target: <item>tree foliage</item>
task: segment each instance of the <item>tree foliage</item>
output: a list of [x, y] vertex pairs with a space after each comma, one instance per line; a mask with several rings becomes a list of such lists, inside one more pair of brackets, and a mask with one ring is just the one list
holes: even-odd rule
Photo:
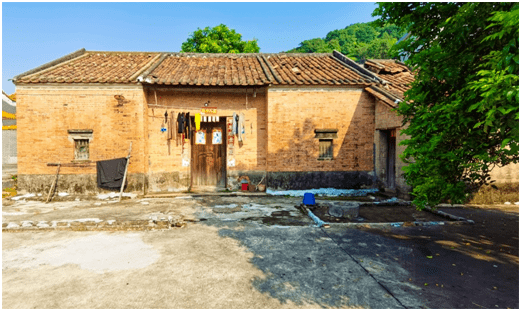
[[350, 25], [343, 29], [339, 29], [331, 31], [327, 34], [325, 38], [318, 38], [302, 41], [297, 48], [288, 51], [288, 53], [330, 53], [335, 49], [346, 55], [362, 62], [369, 58], [389, 58], [388, 52], [394, 44], [404, 33], [400, 28], [394, 25], [385, 25], [381, 27], [372, 23], [359, 23]]
[[410, 90], [405, 93], [405, 100], [398, 105], [397, 112], [404, 117], [404, 124], [409, 125], [403, 132], [411, 137], [401, 143], [407, 147], [401, 157], [408, 165], [403, 171], [408, 184], [412, 186], [415, 204], [420, 207], [427, 205], [434, 206], [444, 200], [462, 204], [470, 192], [491, 181], [489, 172], [496, 165], [502, 166], [519, 160], [519, 3], [394, 3], [380, 3], [373, 15], [380, 16], [379, 23], [392, 23], [407, 30], [412, 36], [396, 45], [393, 53], [409, 55], [406, 64], [413, 68], [416, 78]]
[[212, 28], [208, 27], [194, 31], [186, 41], [182, 45], [181, 52], [212, 53], [258, 53], [260, 49], [257, 43], [257, 39], [246, 41], [242, 41], [242, 35], [233, 30], [228, 28], [225, 24], [221, 24]]

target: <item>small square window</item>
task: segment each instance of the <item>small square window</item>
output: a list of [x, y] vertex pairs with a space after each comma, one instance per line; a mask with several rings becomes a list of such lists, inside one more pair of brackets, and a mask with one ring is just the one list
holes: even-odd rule
[[82, 161], [89, 160], [90, 155], [89, 152], [89, 146], [90, 142], [93, 138], [93, 129], [68, 129], [68, 135], [69, 141], [74, 143], [74, 161]]
[[76, 139], [74, 140], [75, 146], [75, 150], [74, 152], [75, 160], [88, 160], [89, 158], [89, 139]]
[[333, 158], [333, 140], [331, 139], [320, 139], [319, 142], [319, 155], [318, 159], [321, 160], [332, 160]]

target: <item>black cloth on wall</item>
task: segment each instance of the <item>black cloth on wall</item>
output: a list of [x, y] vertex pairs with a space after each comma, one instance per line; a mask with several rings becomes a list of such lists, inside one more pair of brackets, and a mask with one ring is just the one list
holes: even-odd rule
[[120, 189], [122, 184], [126, 166], [127, 158], [119, 158], [115, 159], [102, 161], [97, 161], [96, 165], [97, 169], [97, 183], [98, 187], [112, 190], [116, 189]]

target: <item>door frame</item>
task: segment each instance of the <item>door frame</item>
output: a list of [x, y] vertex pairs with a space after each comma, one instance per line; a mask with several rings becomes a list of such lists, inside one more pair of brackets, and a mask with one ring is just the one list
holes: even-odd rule
[[387, 145], [386, 169], [387, 188], [396, 189], [396, 135], [397, 129], [390, 129], [386, 131]]
[[[228, 116], [219, 116], [219, 124], [222, 122], [221, 119], [224, 119], [223, 134], [224, 155], [223, 172], [224, 185], [225, 189], [228, 187], [227, 181], [227, 156], [228, 150], [227, 146], [228, 140], [227, 129], [226, 124], [227, 126], [227, 120]], [[191, 151], [190, 156], [190, 180], [189, 191], [193, 190], [193, 175], [194, 177], [193, 170], [195, 169], [194, 164], [192, 160], [194, 156], [195, 138], [196, 129], [195, 126], [195, 116], [190, 116], [190, 121], [193, 125], [191, 128], [192, 130], [190, 142], [191, 146], [190, 147]]]

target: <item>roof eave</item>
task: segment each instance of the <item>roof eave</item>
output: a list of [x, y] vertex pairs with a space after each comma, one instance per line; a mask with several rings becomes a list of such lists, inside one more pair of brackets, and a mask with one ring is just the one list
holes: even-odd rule
[[46, 69], [57, 65], [63, 62], [71, 60], [82, 55], [86, 52], [85, 48], [81, 49], [52, 61], [37, 67], [27, 71], [12, 78], [12, 82], [16, 84], [16, 80], [20, 78]]

